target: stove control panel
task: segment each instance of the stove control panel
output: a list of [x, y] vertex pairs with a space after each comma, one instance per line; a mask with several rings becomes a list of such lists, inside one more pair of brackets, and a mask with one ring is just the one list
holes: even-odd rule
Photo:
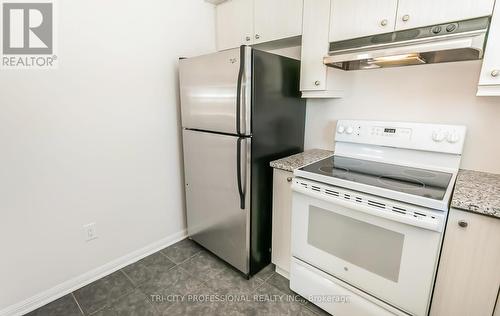
[[345, 120], [338, 120], [335, 140], [338, 142], [345, 142], [401, 148], [432, 151], [458, 154], [462, 153], [466, 130], [465, 126], [400, 122], [363, 121]]
[[[372, 137], [383, 137], [396, 138], [411, 139], [412, 130], [408, 128], [400, 128], [381, 126], [372, 126], [368, 134]], [[358, 125], [349, 125], [345, 126], [343, 125], [338, 125], [337, 130], [337, 134], [343, 134], [357, 136], [361, 136], [363, 131], [362, 130], [362, 126]]]
[[411, 139], [411, 136], [412, 130], [407, 128], [383, 127], [385, 126], [373, 126], [370, 132], [370, 136], [383, 137], [400, 138], [407, 139]]

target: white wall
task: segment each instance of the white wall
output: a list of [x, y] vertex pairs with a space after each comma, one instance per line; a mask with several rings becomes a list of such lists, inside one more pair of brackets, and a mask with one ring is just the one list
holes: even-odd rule
[[462, 62], [376, 70], [357, 71], [345, 73], [346, 95], [344, 99], [308, 100], [307, 107], [306, 138], [306, 148], [318, 148], [333, 149], [335, 125], [337, 119], [359, 119], [408, 121], [467, 125], [468, 131], [462, 161], [462, 168], [476, 170], [500, 173], [500, 98], [475, 96], [481, 63], [480, 61]]
[[[60, 35], [59, 69], [50, 71], [0, 71], [0, 310], [118, 258], [170, 236], [179, 236], [185, 228], [183, 205], [177, 93], [177, 60], [179, 56], [197, 55], [215, 50], [214, 7], [201, 0], [67, 0], [59, 1]], [[82, 225], [96, 221], [99, 239], [89, 243], [84, 243]]]

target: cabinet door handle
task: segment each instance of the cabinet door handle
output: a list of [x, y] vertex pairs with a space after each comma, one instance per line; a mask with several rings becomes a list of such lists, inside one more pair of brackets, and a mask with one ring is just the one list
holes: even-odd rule
[[459, 222], [458, 220], [458, 225], [463, 228], [464, 228], [468, 227], [468, 223], [466, 221], [462, 220], [460, 220]]
[[404, 15], [403, 15], [402, 19], [405, 23], [406, 22], [410, 19], [410, 15], [406, 14]]
[[496, 69], [492, 71], [491, 74], [492, 77], [498, 77], [500, 74], [500, 70]]
[[314, 82], [315, 86], [318, 86], [322, 83], [318, 80]]
[[293, 178], [292, 177], [288, 177], [287, 180], [287, 182], [292, 182]]
[[256, 34], [255, 37], [256, 39], [260, 39], [260, 35], [258, 34]]
[[387, 19], [383, 19], [380, 23], [380, 25], [384, 27], [387, 26], [388, 22], [388, 20]]
[[246, 41], [250, 41], [251, 39], [251, 37], [250, 36], [246, 36], [245, 39]]

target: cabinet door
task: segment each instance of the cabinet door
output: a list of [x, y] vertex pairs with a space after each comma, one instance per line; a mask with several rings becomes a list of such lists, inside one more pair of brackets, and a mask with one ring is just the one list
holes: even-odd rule
[[282, 271], [288, 274], [290, 270], [291, 252], [291, 223], [292, 201], [292, 193], [291, 184], [293, 173], [277, 169], [274, 169], [273, 186], [273, 207], [272, 230], [272, 262]]
[[255, 5], [254, 7], [255, 17], [254, 21], [255, 25], [255, 43], [260, 43], [297, 36], [301, 35], [302, 31], [302, 20], [303, 0], [255, 0]]
[[216, 6], [216, 17], [217, 49], [220, 50], [235, 48], [243, 44], [253, 44], [253, 0], [229, 0]]
[[330, 0], [304, 0], [303, 26], [301, 62], [301, 74], [300, 83], [301, 91], [326, 90], [327, 67], [323, 64], [323, 57], [327, 55], [329, 43], [328, 42], [330, 14]]
[[496, 89], [491, 89], [492, 93], [486, 93], [488, 89], [484, 89], [484, 94], [479, 93], [479, 95], [495, 95], [500, 96], [500, 1], [496, 8], [492, 18], [492, 19], [482, 68], [479, 85], [491, 85], [496, 86]]
[[390, 32], [394, 31], [394, 25], [398, 2], [397, 0], [332, 0], [330, 30], [330, 42]]
[[500, 220], [494, 218], [452, 209], [448, 220], [432, 303], [430, 316], [452, 315], [456, 316], [481, 315], [492, 316], [500, 282]]
[[495, 0], [399, 0], [398, 12], [396, 22], [396, 30], [400, 30], [432, 25], [437, 24], [462, 20], [491, 15], [492, 13]]

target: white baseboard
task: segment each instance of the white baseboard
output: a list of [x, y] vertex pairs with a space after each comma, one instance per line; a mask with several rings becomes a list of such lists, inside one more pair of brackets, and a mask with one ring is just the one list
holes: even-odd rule
[[10, 306], [0, 311], [0, 316], [16, 316], [23, 315], [60, 298], [78, 289], [95, 281], [120, 269], [154, 253], [171, 245], [183, 239], [187, 236], [187, 231], [183, 230], [160, 240], [133, 252], [74, 278], [29, 298], [21, 302]]
[[287, 271], [277, 266], [275, 268], [275, 272], [279, 274], [287, 279], [290, 279], [290, 273]]

